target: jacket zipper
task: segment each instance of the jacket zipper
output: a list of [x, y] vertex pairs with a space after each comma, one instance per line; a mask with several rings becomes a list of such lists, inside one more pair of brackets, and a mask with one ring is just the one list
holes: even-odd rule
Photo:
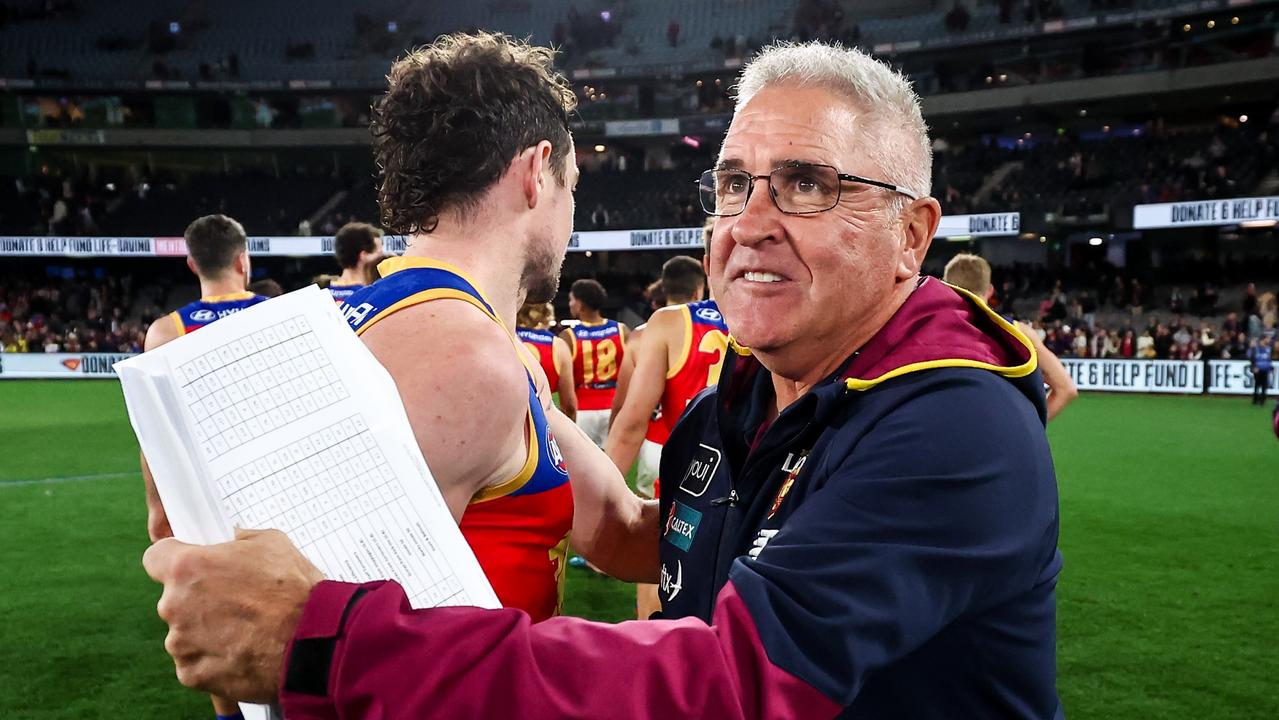
[[[771, 471], [765, 470], [750, 506], [745, 508], [741, 507], [741, 498], [736, 489], [736, 484], [730, 473], [730, 491], [728, 496], [714, 499], [710, 502], [712, 506], [728, 505], [724, 517], [719, 540], [715, 549], [712, 565], [717, 587], [721, 588], [728, 582], [728, 571], [731, 565], [721, 571], [720, 558], [725, 554], [725, 545], [736, 545], [739, 540], [738, 536], [746, 511], [757, 504], [761, 496], [769, 496], [778, 489], [764, 483]], [[766, 452], [757, 458], [749, 458], [743, 463], [742, 472], [743, 477], [747, 478], [760, 467], [768, 468], [787, 451], [802, 440], [806, 442], [813, 425], [811, 419], [787, 441], [779, 444], [776, 450]], [[710, 619], [718, 592], [714, 592], [711, 597], [707, 598], [703, 616]]]

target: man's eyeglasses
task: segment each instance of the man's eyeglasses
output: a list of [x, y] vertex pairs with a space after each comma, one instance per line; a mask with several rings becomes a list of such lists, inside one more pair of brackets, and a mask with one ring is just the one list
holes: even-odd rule
[[845, 183], [857, 184], [882, 188], [904, 195], [912, 200], [919, 199], [915, 193], [893, 184], [839, 172], [835, 167], [821, 164], [789, 164], [777, 168], [766, 175], [752, 175], [744, 170], [732, 169], [705, 170], [698, 182], [701, 205], [707, 214], [720, 217], [733, 216], [743, 213], [757, 180], [767, 179], [770, 194], [777, 208], [785, 214], [797, 215], [818, 213], [832, 209], [838, 204]]

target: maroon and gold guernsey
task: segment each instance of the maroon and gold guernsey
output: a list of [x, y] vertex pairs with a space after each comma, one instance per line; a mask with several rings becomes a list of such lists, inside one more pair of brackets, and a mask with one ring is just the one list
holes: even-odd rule
[[188, 304], [169, 314], [179, 331], [181, 336], [201, 328], [219, 319], [235, 313], [264, 301], [270, 298], [247, 291], [223, 295], [203, 297], [199, 300]]
[[597, 325], [582, 323], [569, 329], [574, 340], [572, 344], [574, 379], [579, 410], [588, 411], [611, 409], [616, 391], [619, 370], [625, 353], [625, 327], [615, 320], [605, 320]]
[[341, 304], [354, 294], [365, 287], [367, 285], [361, 284], [344, 285], [332, 283], [326, 288], [336, 303]]
[[519, 327], [516, 331], [517, 336], [529, 351], [536, 356], [548, 379], [549, 388], [553, 391], [559, 387], [559, 373], [555, 363], [554, 352], [554, 333], [544, 329]]
[[[565, 563], [573, 515], [573, 499], [567, 469], [537, 394], [531, 358], [493, 310], [476, 283], [458, 268], [428, 258], [398, 257], [385, 260], [377, 266], [383, 278], [350, 296], [340, 309], [348, 323], [359, 335], [379, 321], [406, 307], [441, 299], [461, 300], [479, 309], [511, 337], [512, 351], [519, 356], [528, 377], [527, 454], [523, 467], [515, 476], [480, 491], [470, 500], [459, 526], [503, 606], [525, 610], [535, 623], [558, 614], [562, 599]], [[472, 412], [484, 412], [484, 408], [468, 408]]]
[[679, 306], [684, 320], [683, 343], [678, 362], [668, 370], [658, 413], [650, 422], [646, 439], [664, 445], [685, 408], [696, 395], [706, 388], [717, 384], [728, 344], [728, 331], [722, 315], [713, 299]]

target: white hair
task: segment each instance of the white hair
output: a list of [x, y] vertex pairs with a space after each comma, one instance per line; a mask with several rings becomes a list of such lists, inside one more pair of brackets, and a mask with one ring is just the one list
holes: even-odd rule
[[[760, 91], [767, 86], [782, 83], [822, 87], [847, 98], [863, 111], [863, 116], [877, 132], [874, 142], [865, 146], [872, 160], [887, 176], [874, 179], [893, 183], [923, 198], [931, 193], [932, 153], [927, 126], [922, 117], [919, 98], [904, 75], [856, 48], [845, 48], [838, 44], [777, 42], [764, 48], [745, 66], [738, 80], [735, 111], [739, 111]], [[898, 196], [897, 208], [904, 207], [905, 196]]]

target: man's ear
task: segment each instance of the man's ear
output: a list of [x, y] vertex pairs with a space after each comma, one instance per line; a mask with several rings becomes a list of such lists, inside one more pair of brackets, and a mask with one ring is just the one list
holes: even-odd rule
[[898, 280], [904, 281], [917, 276], [939, 225], [941, 214], [940, 206], [936, 198], [927, 197], [913, 201], [903, 212], [901, 235], [901, 243], [897, 273]]
[[526, 149], [518, 156], [512, 169], [520, 173], [522, 190], [529, 209], [535, 208], [549, 181], [548, 175], [550, 168], [552, 146], [550, 142], [543, 140], [536, 145]]
[[188, 256], [186, 259], [186, 264], [190, 271], [194, 274], [199, 275], [197, 268], [192, 258]]

